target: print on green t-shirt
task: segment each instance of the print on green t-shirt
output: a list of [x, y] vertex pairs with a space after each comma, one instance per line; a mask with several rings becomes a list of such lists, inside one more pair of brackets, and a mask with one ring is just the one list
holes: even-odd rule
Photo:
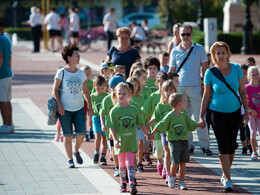
[[131, 105], [127, 107], [122, 107], [117, 104], [111, 109], [107, 122], [107, 127], [110, 128], [114, 128], [116, 133], [116, 137], [121, 143], [121, 148], [118, 148], [114, 147], [115, 153], [116, 154], [118, 154], [124, 152], [137, 152], [137, 145], [136, 132], [137, 126], [143, 126], [144, 122], [141, 116], [141, 115], [135, 106]]
[[147, 78], [147, 82], [145, 86], [151, 89], [152, 92], [154, 92], [158, 90], [158, 86], [156, 86], [156, 79], [153, 79]]
[[141, 95], [144, 99], [146, 101], [152, 93], [152, 92], [148, 87], [144, 87], [141, 91]]
[[92, 106], [94, 113], [95, 116], [99, 116], [100, 109], [101, 107], [102, 101], [108, 94], [109, 93], [97, 94], [97, 92], [96, 92], [92, 94], [91, 95], [91, 100]]

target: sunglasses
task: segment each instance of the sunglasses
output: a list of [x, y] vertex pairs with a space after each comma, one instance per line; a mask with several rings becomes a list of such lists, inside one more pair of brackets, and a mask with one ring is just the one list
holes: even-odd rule
[[181, 35], [182, 37], [187, 36], [187, 37], [191, 36], [191, 33], [182, 33]]

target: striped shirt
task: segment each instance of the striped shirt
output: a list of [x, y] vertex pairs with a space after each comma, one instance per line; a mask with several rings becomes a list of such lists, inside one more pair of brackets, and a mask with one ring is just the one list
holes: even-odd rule
[[205, 50], [203, 46], [199, 44], [194, 44], [192, 41], [192, 44], [190, 48], [186, 51], [185, 51], [180, 48], [181, 43], [176, 47], [172, 49], [170, 56], [170, 61], [169, 66], [171, 67], [175, 67], [176, 71], [187, 55], [192, 46], [194, 46], [194, 48], [189, 57], [178, 73], [179, 75], [179, 82], [180, 82], [179, 86], [199, 86], [201, 85], [201, 81], [200, 72], [201, 63], [207, 61], [207, 56]]

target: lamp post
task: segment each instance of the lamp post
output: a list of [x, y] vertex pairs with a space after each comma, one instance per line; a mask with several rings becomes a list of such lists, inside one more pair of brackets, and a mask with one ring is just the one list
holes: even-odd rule
[[244, 32], [243, 35], [243, 45], [241, 49], [241, 53], [244, 54], [252, 54], [253, 52], [253, 46], [252, 33], [253, 25], [250, 18], [251, 18], [250, 11], [250, 0], [246, 0], [246, 16], [245, 21], [243, 25]]
[[199, 27], [200, 30], [203, 31], [203, 21], [204, 17], [203, 4], [203, 0], [200, 0], [199, 5], [198, 18], [197, 23]]

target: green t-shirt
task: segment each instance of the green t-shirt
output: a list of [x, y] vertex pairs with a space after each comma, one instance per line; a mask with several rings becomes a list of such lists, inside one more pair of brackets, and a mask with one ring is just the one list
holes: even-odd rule
[[172, 111], [172, 108], [168, 103], [162, 104], [160, 101], [156, 106], [153, 114], [151, 118], [151, 120], [153, 120], [158, 123], [159, 122], [171, 111]]
[[90, 95], [92, 93], [93, 85], [93, 80], [88, 80], [86, 81], [87, 87], [88, 88]]
[[[139, 112], [141, 113], [141, 109], [145, 102], [144, 98], [142, 97], [144, 96], [136, 97], [138, 96], [133, 96], [131, 99], [131, 100], [133, 103], [133, 105], [136, 104], [135, 106], [137, 107]], [[149, 121], [148, 120], [143, 114], [142, 117], [145, 123]]]
[[98, 95], [96, 91], [95, 93], [91, 94], [91, 100], [92, 106], [94, 113], [95, 116], [99, 116], [100, 109], [102, 104], [102, 100], [108, 95], [108, 93], [104, 93], [99, 95], [99, 93]]
[[109, 113], [114, 106], [113, 102], [111, 98], [111, 94], [110, 94], [106, 96], [102, 101], [101, 107], [99, 113], [99, 114], [103, 114], [105, 117], [106, 119], [109, 115]]
[[154, 127], [158, 129], [160, 133], [165, 133], [166, 131], [166, 137], [167, 141], [187, 140], [188, 140], [188, 131], [193, 131], [197, 128], [198, 122], [192, 120], [185, 112], [181, 112], [180, 116], [175, 114], [171, 111]]
[[148, 98], [144, 105], [143, 105], [141, 109], [142, 109], [142, 113], [146, 116], [152, 116], [153, 113], [156, 106], [160, 101], [161, 93], [160, 95], [159, 91], [155, 91], [157, 92], [152, 93]]
[[158, 90], [158, 86], [156, 86], [156, 79], [152, 80], [154, 79], [147, 78], [147, 82], [145, 86], [151, 89], [152, 92], [154, 92]]
[[117, 105], [114, 106], [110, 112], [107, 122], [107, 127], [111, 128], [115, 128], [116, 134], [117, 139], [121, 142], [121, 148], [118, 148], [114, 147], [114, 150], [116, 155], [123, 152], [137, 152], [138, 150], [137, 146], [136, 131], [136, 126], [143, 126], [144, 122], [141, 116], [141, 115], [135, 106], [131, 105], [127, 107], [122, 107], [117, 104]]
[[145, 101], [146, 101], [152, 93], [152, 92], [148, 87], [144, 87], [141, 91], [141, 97], [142, 95]]

